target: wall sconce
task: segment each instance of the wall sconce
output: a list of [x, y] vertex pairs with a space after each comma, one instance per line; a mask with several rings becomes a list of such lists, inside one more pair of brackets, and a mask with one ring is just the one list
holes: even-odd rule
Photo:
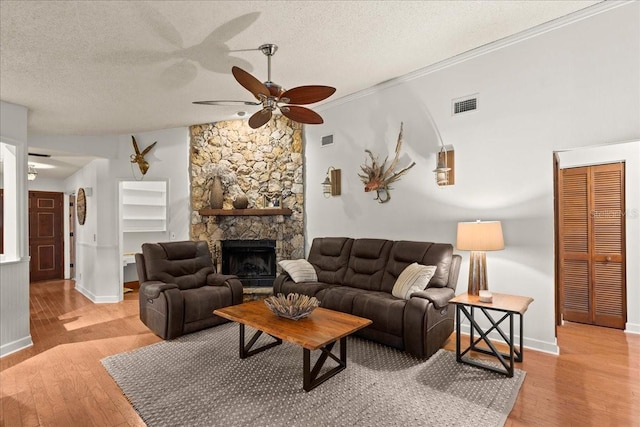
[[454, 151], [452, 147], [449, 151], [443, 144], [437, 156], [437, 167], [433, 171], [435, 174], [436, 182], [438, 186], [443, 186], [452, 185], [455, 183], [454, 174]]
[[27, 178], [30, 181], [32, 181], [36, 179], [38, 174], [38, 172], [34, 166], [32, 165], [28, 165]]
[[341, 194], [341, 170], [329, 167], [324, 181], [322, 183], [322, 188], [323, 194], [325, 198], [329, 198], [331, 196], [336, 196]]

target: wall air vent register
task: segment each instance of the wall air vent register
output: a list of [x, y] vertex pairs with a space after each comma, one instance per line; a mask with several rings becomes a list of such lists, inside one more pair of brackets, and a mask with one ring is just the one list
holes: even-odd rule
[[452, 100], [452, 115], [456, 115], [477, 110], [478, 106], [478, 94], [473, 94], [475, 95], [471, 95], [455, 99]]

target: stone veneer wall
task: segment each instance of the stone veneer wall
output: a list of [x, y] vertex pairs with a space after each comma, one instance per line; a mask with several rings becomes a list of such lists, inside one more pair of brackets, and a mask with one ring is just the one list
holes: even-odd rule
[[[216, 262], [220, 264], [220, 241], [227, 239], [270, 239], [276, 241], [276, 260], [304, 258], [304, 215], [302, 126], [279, 115], [260, 129], [251, 129], [245, 120], [236, 120], [190, 126], [191, 192], [191, 239], [207, 241]], [[248, 196], [249, 208], [263, 208], [263, 194], [282, 194], [282, 207], [292, 209], [292, 216], [201, 216], [198, 211], [209, 206], [209, 189], [212, 180], [202, 172], [207, 163], [220, 163], [236, 174], [239, 187]], [[225, 191], [224, 209], [232, 209], [232, 195]]]

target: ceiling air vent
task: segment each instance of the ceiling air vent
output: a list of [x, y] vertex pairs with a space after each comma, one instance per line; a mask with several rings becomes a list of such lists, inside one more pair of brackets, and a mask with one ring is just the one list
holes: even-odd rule
[[478, 96], [479, 95], [475, 94], [452, 100], [452, 114], [455, 115], [477, 110], [478, 106]]

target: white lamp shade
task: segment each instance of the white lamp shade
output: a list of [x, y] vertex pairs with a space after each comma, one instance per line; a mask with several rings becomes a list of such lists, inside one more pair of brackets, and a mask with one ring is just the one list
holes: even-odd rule
[[481, 251], [494, 251], [504, 249], [504, 243], [502, 230], [500, 221], [477, 221], [475, 222], [462, 222], [458, 223], [457, 232], [457, 241], [456, 246], [458, 250]]

